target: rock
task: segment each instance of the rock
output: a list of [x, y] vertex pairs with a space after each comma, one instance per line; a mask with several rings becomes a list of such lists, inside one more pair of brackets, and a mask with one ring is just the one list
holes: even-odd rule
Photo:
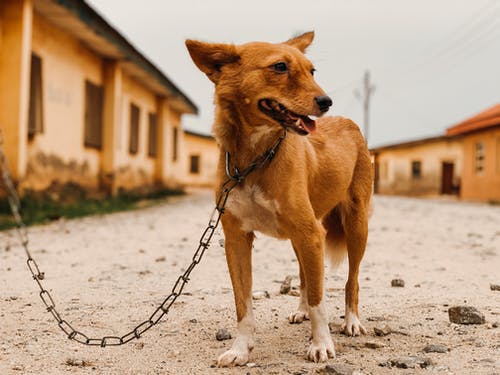
[[384, 336], [389, 335], [392, 331], [392, 329], [386, 324], [382, 326], [380, 326], [374, 327], [374, 332], [376, 336]]
[[500, 291], [500, 284], [491, 284], [490, 282], [490, 290], [495, 291]]
[[400, 279], [393, 279], [391, 282], [391, 286], [394, 287], [404, 287], [405, 285], [405, 284], [404, 280]]
[[339, 375], [349, 375], [360, 374], [354, 368], [348, 365], [342, 364], [335, 364], [333, 365], [327, 365], [323, 368], [320, 369], [316, 372], [319, 374], [325, 374], [332, 375], [330, 374]]
[[448, 348], [444, 345], [440, 344], [431, 344], [422, 349], [424, 350], [423, 351], [427, 353], [446, 353], [448, 352]]
[[448, 313], [450, 322], [458, 324], [485, 324], [485, 319], [484, 315], [475, 308], [471, 306], [456, 306], [448, 308]]
[[284, 280], [280, 287], [280, 294], [287, 294], [290, 292], [291, 288], [291, 286], [292, 276], [288, 275], [287, 275]]
[[191, 323], [198, 323], [198, 320], [195, 318], [191, 319], [188, 321]]
[[254, 300], [258, 300], [266, 298], [270, 298], [270, 295], [268, 291], [262, 290], [264, 291], [257, 291], [253, 292], [252, 297]]
[[432, 364], [431, 360], [429, 358], [425, 358], [416, 356], [404, 356], [389, 360], [391, 366], [399, 368], [408, 369], [421, 368], [425, 368]]
[[498, 328], [499, 324], [498, 322], [493, 322], [492, 324], [492, 328]]
[[69, 359], [66, 359], [65, 363], [67, 366], [82, 367], [88, 367], [92, 366], [92, 363], [89, 361], [72, 358], [67, 358]]
[[227, 340], [232, 338], [231, 334], [230, 333], [227, 329], [223, 328], [220, 329], [219, 328], [216, 334], [216, 338], [218, 341], [222, 341]]
[[300, 291], [296, 290], [291, 290], [289, 293], [289, 295], [296, 297], [300, 297]]
[[385, 344], [373, 341], [369, 341], [364, 343], [364, 346], [371, 349], [377, 349], [385, 347]]
[[165, 256], [162, 256], [157, 258], [156, 257], [155, 262], [162, 262], [166, 261], [166, 257]]

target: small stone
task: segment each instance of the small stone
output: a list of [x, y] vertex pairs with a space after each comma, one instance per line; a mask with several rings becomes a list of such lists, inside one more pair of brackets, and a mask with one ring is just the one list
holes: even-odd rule
[[385, 344], [377, 342], [371, 341], [367, 342], [365, 342], [364, 346], [371, 349], [377, 349], [385, 347]]
[[404, 356], [390, 360], [390, 365], [399, 368], [408, 369], [421, 368], [425, 368], [432, 364], [431, 360], [429, 358], [425, 358], [416, 356]]
[[335, 364], [333, 365], [327, 365], [323, 368], [320, 369], [316, 372], [319, 374], [325, 374], [332, 375], [330, 374], [339, 375], [353, 375], [358, 372], [352, 367], [348, 365], [342, 364]]
[[499, 323], [497, 322], [493, 322], [492, 324], [492, 328], [498, 328]]
[[450, 322], [458, 324], [485, 324], [485, 319], [484, 315], [475, 308], [471, 306], [456, 306], [448, 308], [448, 313]]
[[500, 291], [500, 284], [494, 284], [490, 283], [490, 289], [493, 291]]
[[284, 280], [280, 287], [280, 294], [287, 294], [290, 292], [291, 288], [291, 286], [292, 276], [288, 275], [287, 275]]
[[374, 327], [374, 332], [376, 336], [384, 336], [389, 335], [392, 331], [392, 329], [386, 323], [385, 325], [376, 327]]
[[289, 293], [290, 296], [299, 297], [300, 297], [300, 291], [296, 290], [294, 290], [292, 289]]
[[400, 279], [393, 279], [391, 282], [391, 286], [394, 287], [404, 287], [405, 285], [405, 284], [404, 280]]
[[197, 319], [193, 318], [194, 319], [190, 319], [189, 322], [192, 323], [198, 323]]
[[444, 345], [440, 344], [431, 344], [422, 349], [424, 350], [423, 351], [427, 353], [446, 353], [448, 352], [448, 348]]
[[232, 338], [231, 334], [230, 333], [227, 329], [223, 328], [220, 329], [219, 328], [216, 334], [216, 338], [218, 341], [222, 341], [227, 340]]
[[166, 257], [164, 256], [162, 256], [157, 258], [156, 257], [155, 262], [164, 262], [166, 261]]
[[258, 300], [266, 298], [270, 298], [270, 295], [268, 291], [262, 290], [264, 291], [257, 291], [253, 292], [252, 297], [254, 300]]
[[82, 367], [88, 367], [92, 366], [92, 363], [88, 361], [84, 360], [77, 359], [73, 358], [70, 358], [66, 359], [65, 363], [67, 366]]
[[135, 348], [141, 350], [144, 348], [144, 343], [142, 342], [137, 343], [135, 344]]
[[256, 367], [257, 365], [258, 364], [254, 363], [250, 362], [252, 363], [247, 363], [246, 366], [250, 368]]

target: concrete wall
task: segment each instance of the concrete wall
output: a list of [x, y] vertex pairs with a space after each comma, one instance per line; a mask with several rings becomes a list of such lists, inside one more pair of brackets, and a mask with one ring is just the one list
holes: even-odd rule
[[87, 49], [75, 39], [67, 35], [53, 25], [46, 22], [35, 13], [33, 20], [33, 28], [32, 51], [42, 58], [42, 91], [45, 128], [42, 133], [38, 133], [28, 144], [27, 174], [22, 181], [22, 187], [37, 190], [44, 189], [54, 181], [65, 183], [71, 181], [83, 186], [97, 189], [99, 187], [100, 151], [84, 147], [85, 79], [97, 85], [103, 85], [103, 62], [101, 58]]
[[[0, 126], [4, 134], [6, 151], [14, 177], [19, 183], [21, 189], [43, 190], [54, 184], [61, 185], [72, 182], [90, 190], [98, 190], [115, 193], [121, 189], [127, 190], [148, 188], [160, 184], [176, 187], [185, 183], [186, 171], [186, 159], [180, 111], [174, 109], [167, 98], [159, 96], [144, 83], [126, 74], [120, 62], [105, 58], [92, 51], [83, 43], [46, 19], [34, 10], [31, 0], [9, 0], [0, 2]], [[103, 132], [103, 144], [101, 150], [84, 146], [85, 114], [85, 80], [104, 87]], [[44, 130], [29, 139], [27, 126], [29, 109], [30, 67], [32, 52], [41, 58], [43, 111]], [[132, 102], [140, 108], [138, 153], [134, 154], [129, 153], [130, 125], [130, 106]], [[157, 114], [158, 124], [157, 157], [148, 156], [149, 128], [149, 113]], [[177, 160], [173, 160], [173, 128], [177, 128]]]
[[[463, 145], [464, 158], [463, 169], [461, 197], [466, 200], [493, 201], [500, 201], [500, 127], [464, 136], [461, 140]], [[476, 158], [475, 153], [477, 142], [482, 142], [484, 146], [484, 150], [483, 171], [480, 173], [476, 172], [475, 163]]]
[[[450, 162], [454, 164], [454, 183], [459, 184], [462, 166], [462, 152], [460, 142], [449, 140], [440, 140], [440, 141], [405, 147], [388, 149], [379, 151], [376, 160], [378, 164], [378, 193], [383, 194], [410, 195], [410, 196], [433, 195], [440, 194], [441, 189], [442, 167], [442, 162]], [[412, 178], [412, 161], [421, 161], [421, 178]]]
[[[185, 170], [186, 176], [185, 180], [187, 185], [194, 186], [214, 187], [219, 157], [219, 148], [214, 139], [187, 133], [185, 135], [185, 144], [186, 148], [185, 152], [186, 156]], [[199, 173], [191, 173], [190, 168], [190, 160], [193, 155], [199, 156]]]

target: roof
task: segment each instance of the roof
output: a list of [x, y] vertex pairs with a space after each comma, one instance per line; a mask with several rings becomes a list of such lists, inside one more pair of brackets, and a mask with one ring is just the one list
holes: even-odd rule
[[405, 148], [417, 146], [428, 143], [433, 143], [441, 141], [446, 141], [450, 139], [444, 135], [435, 136], [429, 137], [397, 143], [379, 146], [379, 147], [370, 148], [370, 152], [375, 153], [391, 149]]
[[500, 104], [497, 104], [475, 115], [452, 127], [448, 128], [446, 132], [447, 136], [452, 136], [461, 135], [472, 132], [489, 128], [495, 126], [500, 126]]
[[173, 107], [182, 113], [198, 114], [198, 108], [165, 74], [146, 57], [84, 0], [38, 0], [33, 2], [35, 11], [45, 18], [85, 44], [88, 48], [104, 58], [120, 61], [123, 70], [160, 96], [167, 98]]
[[215, 141], [215, 139], [212, 135], [199, 133], [188, 130], [184, 130], [184, 133], [188, 135], [192, 136], [209, 140], [211, 140]]

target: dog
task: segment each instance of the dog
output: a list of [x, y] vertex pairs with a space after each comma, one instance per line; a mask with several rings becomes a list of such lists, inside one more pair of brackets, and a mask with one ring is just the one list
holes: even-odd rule
[[343, 117], [323, 117], [333, 102], [314, 80], [314, 66], [303, 54], [314, 38], [314, 32], [308, 32], [278, 44], [255, 42], [239, 45], [186, 40], [186, 46], [194, 63], [215, 85], [215, 119], [212, 131], [220, 149], [216, 198], [220, 197], [222, 184], [226, 179], [226, 152], [230, 155], [231, 168], [244, 169], [273, 145], [286, 129], [288, 134], [279, 146], [273, 160], [250, 174], [231, 191], [221, 220], [225, 239], [225, 252], [233, 288], [237, 318], [237, 335], [231, 347], [218, 358], [218, 365], [222, 367], [247, 364], [255, 342], [255, 321], [252, 308], [252, 285], [251, 252], [255, 232], [290, 240], [300, 267], [300, 302], [297, 310], [288, 317], [290, 323], [299, 323], [311, 319], [311, 342], [306, 356], [313, 362], [323, 362], [335, 356], [334, 344], [328, 328], [328, 315], [324, 300], [324, 268], [325, 256], [329, 256], [334, 264], [339, 264], [347, 253], [349, 270], [345, 291], [345, 318], [343, 330], [346, 335], [355, 336], [366, 332], [358, 317], [358, 277], [360, 263], [365, 252], [373, 177], [371, 161], [365, 140], [354, 122]]

